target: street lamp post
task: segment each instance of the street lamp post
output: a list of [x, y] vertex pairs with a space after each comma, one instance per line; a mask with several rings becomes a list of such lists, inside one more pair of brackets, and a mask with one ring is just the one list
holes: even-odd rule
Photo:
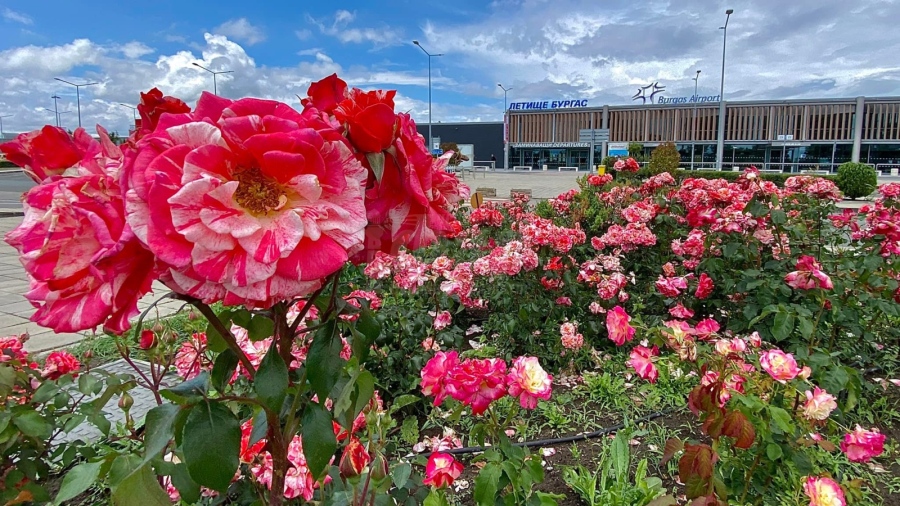
[[56, 127], [60, 127], [59, 113], [57, 100], [62, 98], [54, 94], [51, 98], [54, 100], [54, 112], [56, 120]]
[[512, 88], [506, 88], [500, 83], [498, 83], [498, 87], [500, 87], [504, 92], [504, 169], [508, 171], [508, 160], [509, 156], [508, 141], [508, 127], [507, 120], [508, 122], [507, 113], [508, 115], [507, 95], [508, 91], [512, 90]]
[[213, 71], [193, 61], [193, 65], [206, 71], [213, 75], [214, 85], [214, 94], [217, 95], [217, 82], [216, 77], [220, 74], [226, 74], [235, 72], [231, 70], [221, 71]]
[[76, 89], [77, 103], [78, 119], [78, 123], [79, 129], [82, 125], [80, 107], [80, 88], [82, 87], [94, 85], [99, 84], [98, 82], [85, 83], [81, 84], [77, 84], [64, 80], [60, 78], [54, 78], [54, 79], [67, 84], [74, 86]]
[[734, 12], [732, 8], [726, 11], [726, 21], [724, 26], [719, 28], [723, 30], [723, 44], [722, 67], [720, 91], [720, 102], [719, 119], [717, 143], [717, 165], [719, 170], [723, 169], [724, 152], [725, 116], [724, 86], [725, 72], [725, 63], [727, 36], [727, 28], [730, 15]]
[[697, 104], [698, 82], [701, 70], [697, 70], [694, 78], [693, 79], [695, 82], [695, 92], [693, 98], [694, 105], [692, 119], [692, 132], [691, 155], [691, 162], [690, 169], [694, 171], [695, 153], [696, 130], [697, 116]]
[[133, 121], [135, 128], [136, 126], [136, 114], [137, 108], [133, 106], [123, 103], [119, 103], [118, 105], [131, 109], [132, 109], [133, 113]]
[[413, 40], [414, 45], [418, 46], [428, 57], [428, 90], [429, 112], [429, 147], [428, 145], [429, 153], [433, 151], [432, 118], [432, 100], [431, 77], [431, 58], [436, 57], [443, 56], [443, 54], [432, 54], [425, 50], [419, 42], [418, 40]]
[[5, 118], [12, 117], [13, 115], [9, 114], [11, 115], [0, 115], [0, 138], [4, 137], [3, 136], [3, 130], [2, 119]]

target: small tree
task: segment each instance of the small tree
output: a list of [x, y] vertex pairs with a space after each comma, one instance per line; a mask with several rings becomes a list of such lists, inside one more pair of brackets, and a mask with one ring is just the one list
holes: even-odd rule
[[630, 157], [637, 159], [643, 158], [644, 146], [641, 142], [632, 142], [628, 144], [628, 153]]
[[453, 166], [457, 166], [463, 161], [468, 161], [468, 157], [462, 154], [457, 144], [452, 142], [448, 142], [440, 144], [440, 149], [445, 152], [450, 151], [454, 152], [447, 165]]
[[669, 172], [674, 176], [680, 164], [680, 154], [675, 145], [671, 142], [667, 142], [654, 149], [651, 155], [648, 167], [648, 171], [652, 176], [663, 172]]
[[877, 175], [874, 168], [866, 164], [853, 162], [848, 162], [839, 166], [836, 180], [836, 184], [846, 197], [855, 200], [856, 198], [869, 196], [875, 191], [877, 184]]

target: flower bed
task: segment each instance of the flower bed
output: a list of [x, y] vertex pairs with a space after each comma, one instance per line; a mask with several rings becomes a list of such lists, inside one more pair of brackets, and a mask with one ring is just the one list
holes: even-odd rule
[[[32, 283], [33, 320], [62, 332], [102, 326], [118, 335], [122, 356], [139, 347], [152, 364], [135, 379], [97, 377], [63, 354], [33, 366], [16, 339], [4, 341], [0, 372], [5, 402], [0, 423], [4, 446], [2, 500], [50, 500], [46, 484], [52, 472], [66, 470], [55, 499], [68, 501], [92, 487], [114, 504], [218, 503], [277, 504], [323, 501], [327, 504], [555, 504], [578, 497], [593, 504], [718, 504], [754, 501], [823, 504], [873, 504], [892, 493], [898, 475], [893, 427], [900, 415], [889, 400], [897, 398], [900, 185], [883, 186], [880, 200], [857, 211], [837, 211], [840, 191], [830, 180], [796, 175], [779, 187], [749, 169], [733, 180], [699, 178], [586, 176], [575, 190], [533, 207], [526, 196], [459, 211], [469, 189], [443, 170], [449, 156], [432, 158], [409, 116], [393, 112], [393, 92], [351, 90], [335, 75], [312, 85], [300, 108], [251, 98], [233, 101], [205, 94], [194, 108], [155, 90], [141, 97], [142, 128], [120, 147], [77, 130], [73, 138], [50, 126], [1, 148], [40, 184], [25, 195], [26, 219], [5, 239], [18, 249]], [[209, 323], [183, 341], [137, 317], [136, 302], [158, 278]], [[110, 428], [97, 413], [115, 397], [127, 412], [135, 385], [150, 391], [159, 404], [145, 418]], [[583, 441], [572, 447], [531, 449], [518, 443], [599, 429], [596, 421], [624, 427], [611, 439]], [[110, 443], [78, 442], [51, 448], [47, 441], [85, 421], [98, 424]], [[91, 403], [60, 394], [73, 380]], [[185, 380], [169, 389], [160, 380], [171, 369]], [[634, 418], [661, 410], [659, 421], [633, 423]], [[453, 455], [462, 445], [483, 447], [476, 454]], [[634, 174], [638, 164], [623, 160], [619, 171]], [[675, 431], [671, 420], [691, 421], [687, 430]]]

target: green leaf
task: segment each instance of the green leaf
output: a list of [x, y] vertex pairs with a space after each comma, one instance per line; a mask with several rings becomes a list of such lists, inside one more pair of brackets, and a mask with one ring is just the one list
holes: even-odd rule
[[802, 337], [808, 339], [812, 335], [814, 328], [813, 322], [808, 318], [801, 316], [797, 318], [798, 329]]
[[790, 434], [792, 432], [793, 426], [791, 422], [791, 415], [784, 409], [774, 406], [769, 406], [769, 410], [772, 420], [779, 429], [784, 433]]
[[782, 225], [786, 222], [787, 218], [786, 214], [783, 210], [779, 209], [773, 209], [770, 213], [770, 218], [773, 224], [778, 225]]
[[273, 343], [262, 360], [254, 378], [254, 388], [259, 399], [267, 406], [276, 413], [280, 413], [285, 396], [289, 380], [287, 367], [277, 350], [277, 346]]
[[375, 177], [376, 181], [380, 186], [383, 176], [385, 163], [385, 155], [383, 151], [378, 153], [367, 153], [366, 156]]
[[[220, 353], [228, 349], [228, 344], [216, 328], [212, 323], [208, 323], [205, 331], [207, 338], [207, 347], [211, 352]], [[230, 318], [224, 320], [220, 317], [225, 328], [229, 328], [231, 323]]]
[[391, 472], [391, 478], [394, 485], [399, 489], [403, 488], [409, 479], [412, 470], [411, 465], [407, 463], [403, 463], [395, 467]]
[[65, 475], [54, 503], [60, 504], [73, 498], [81, 494], [93, 485], [97, 480], [99, 476], [100, 470], [104, 463], [102, 460], [98, 462], [87, 462], [77, 465]]
[[777, 444], [773, 443], [769, 443], [766, 448], [766, 454], [769, 459], [773, 461], [779, 460], [783, 456], [783, 452], [781, 446]]
[[187, 467], [192, 479], [199, 484], [218, 491], [226, 490], [238, 467], [241, 439], [240, 422], [231, 410], [219, 402], [206, 401], [196, 405], [187, 418], [183, 432], [183, 451]]
[[340, 354], [343, 345], [337, 335], [337, 328], [335, 322], [331, 321], [317, 332], [311, 345], [306, 361], [307, 367], [308, 379], [312, 388], [318, 395], [320, 402], [324, 402], [336, 384], [342, 368], [342, 361]]
[[245, 329], [249, 329], [253, 315], [251, 312], [244, 308], [230, 310], [230, 318], [231, 322], [240, 327]]
[[119, 506], [171, 506], [171, 500], [161, 487], [150, 465], [142, 465], [121, 480], [113, 489], [111, 498], [114, 505]]
[[392, 414], [404, 407], [411, 405], [419, 401], [419, 397], [414, 395], [406, 394], [398, 397], [394, 400], [390, 408], [389, 412]]
[[197, 376], [170, 389], [165, 389], [160, 391], [161, 396], [172, 402], [182, 405], [199, 401], [207, 396], [210, 384], [210, 376], [208, 372], [204, 371]]
[[337, 449], [337, 444], [334, 432], [331, 414], [318, 403], [309, 403], [304, 411], [301, 430], [303, 443], [303, 452], [312, 475], [317, 479], [321, 478], [329, 462]]
[[253, 419], [253, 424], [248, 445], [251, 446], [266, 437], [268, 428], [267, 416], [265, 410], [260, 409]]
[[353, 354], [359, 358], [360, 362], [365, 362], [372, 345], [381, 334], [382, 330], [382, 326], [375, 316], [373, 311], [368, 308], [364, 308], [359, 312], [359, 317], [356, 321], [356, 328], [361, 336], [355, 334], [352, 344], [352, 348]]
[[158, 456], [166, 447], [174, 435], [174, 423], [181, 409], [178, 405], [172, 404], [162, 404], [152, 409], [147, 413], [145, 421], [145, 433], [144, 444], [145, 448], [144, 459], [144, 463]]
[[41, 440], [45, 440], [49, 438], [53, 429], [52, 424], [37, 412], [33, 410], [28, 410], [13, 416], [12, 422], [21, 432], [27, 436]]
[[794, 328], [795, 324], [795, 320], [794, 315], [783, 311], [780, 311], [775, 314], [774, 323], [772, 330], [772, 333], [775, 338], [780, 341], [785, 339], [790, 335]]
[[100, 382], [94, 375], [90, 374], [84, 374], [78, 377], [78, 388], [79, 392], [85, 395], [90, 395], [96, 393], [95, 388], [99, 386]]
[[193, 504], [199, 502], [201, 492], [200, 485], [195, 482], [190, 476], [185, 463], [178, 463], [174, 468], [171, 477], [172, 483], [178, 491], [181, 497], [182, 501], [188, 504]]
[[496, 500], [498, 483], [502, 472], [501, 467], [497, 464], [492, 462], [485, 465], [476, 478], [475, 483], [474, 500], [478, 506], [493, 506]]
[[274, 336], [274, 321], [267, 317], [262, 315], [254, 315], [250, 321], [248, 332], [250, 340], [256, 342]]
[[362, 371], [359, 375], [356, 381], [357, 388], [353, 413], [353, 418], [355, 419], [371, 400], [374, 394], [375, 380], [372, 374], [368, 371]]
[[218, 355], [214, 364], [211, 374], [211, 382], [213, 387], [220, 393], [224, 393], [225, 389], [232, 378], [239, 362], [237, 355], [229, 348]]

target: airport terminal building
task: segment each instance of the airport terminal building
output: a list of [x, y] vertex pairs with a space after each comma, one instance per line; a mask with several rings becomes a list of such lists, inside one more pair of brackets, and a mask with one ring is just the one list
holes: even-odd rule
[[853, 160], [870, 164], [881, 170], [900, 167], [900, 97], [860, 97], [844, 99], [757, 101], [727, 101], [722, 108], [718, 97], [649, 97], [638, 94], [635, 105], [590, 107], [587, 100], [569, 100], [510, 103], [503, 127], [504, 140], [508, 143], [508, 168], [541, 170], [546, 165], [549, 170], [586, 170], [591, 164], [598, 165], [604, 156], [624, 153], [629, 143], [641, 143], [646, 156], [660, 143], [673, 142], [678, 146], [684, 168], [716, 168], [720, 124], [724, 127], [723, 167], [727, 169], [752, 165], [765, 169], [798, 172], [802, 170], [834, 170], [842, 163]]

